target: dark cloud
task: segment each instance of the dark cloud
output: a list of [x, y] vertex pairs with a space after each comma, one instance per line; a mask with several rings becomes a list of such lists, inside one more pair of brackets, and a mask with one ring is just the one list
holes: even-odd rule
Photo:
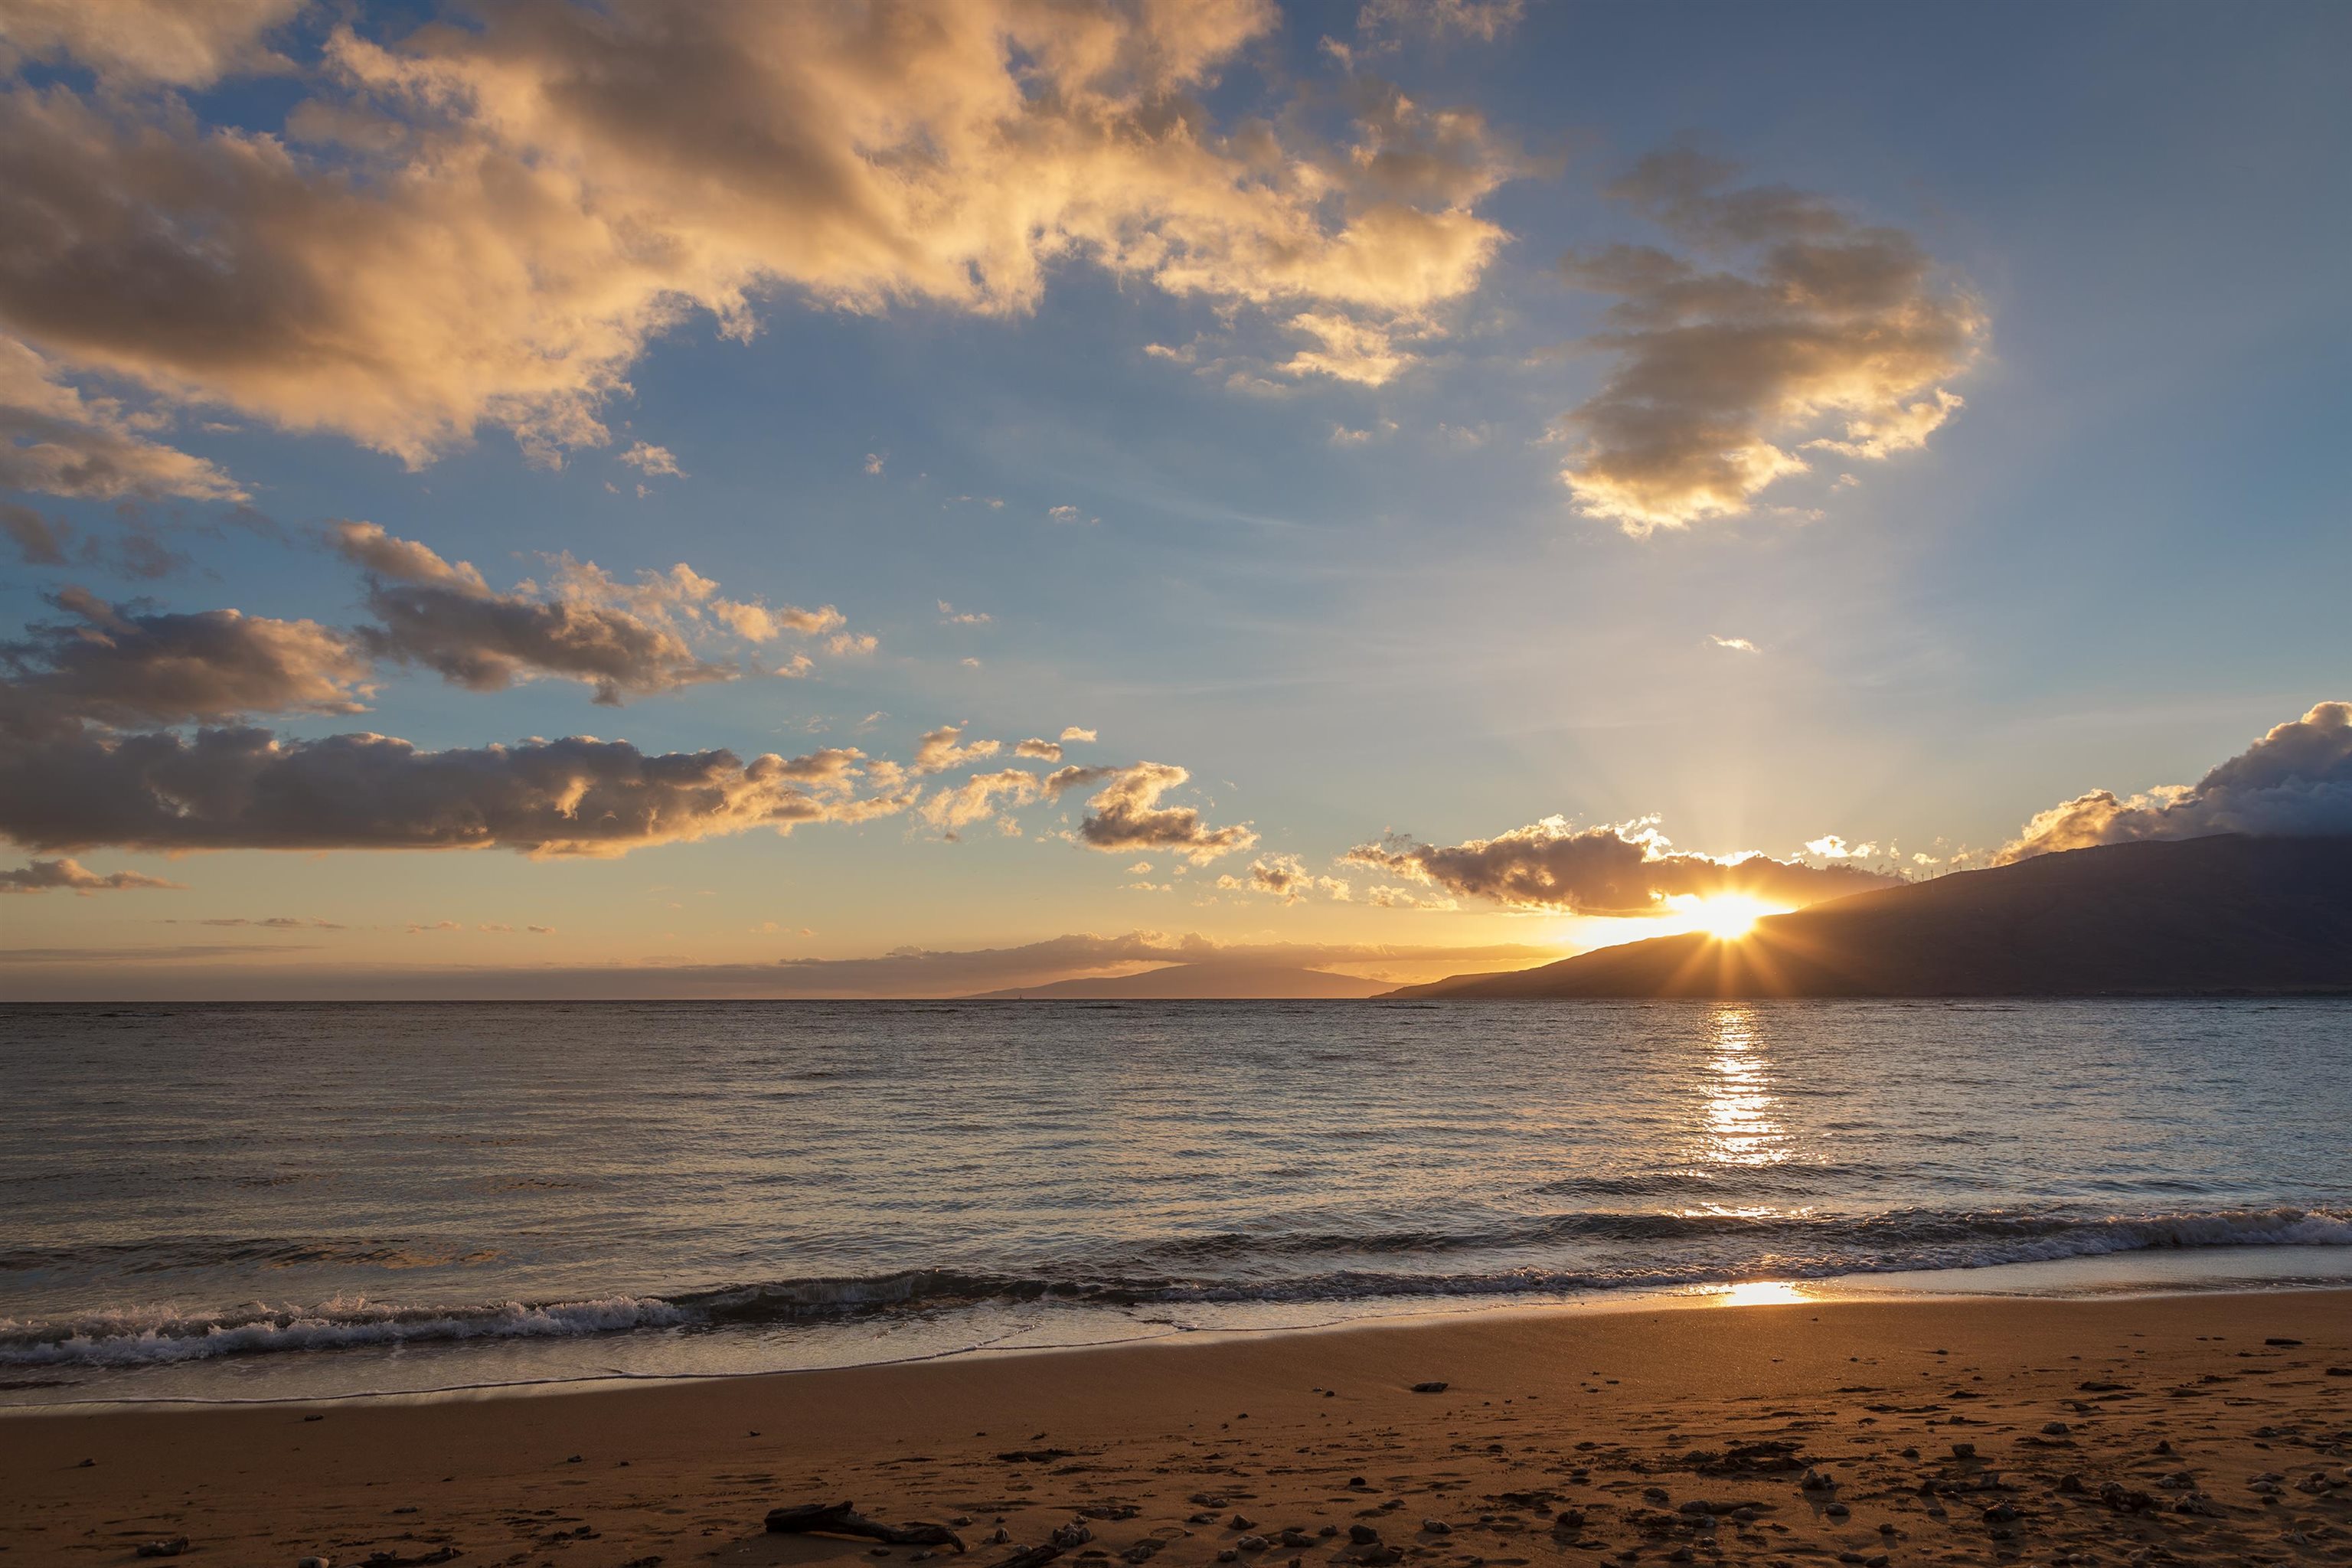
[[139, 520], [131, 520], [121, 532], [110, 539], [87, 537], [69, 557], [68, 551], [79, 532], [70, 524], [18, 503], [0, 502], [0, 532], [15, 545], [24, 565], [62, 568], [74, 563], [126, 577], [151, 581], [176, 574], [193, 564], [188, 557], [166, 545]]
[[26, 894], [56, 890], [68, 890], [86, 897], [101, 890], [149, 889], [184, 889], [183, 884], [131, 871], [100, 874], [90, 871], [70, 857], [51, 860], [33, 859], [24, 868], [0, 868], [0, 894]]
[[1738, 894], [1792, 908], [1895, 884], [1898, 879], [1844, 867], [1822, 869], [1759, 855], [1723, 859], [1676, 852], [1651, 828], [1633, 833], [1611, 826], [1576, 831], [1556, 816], [1486, 839], [1444, 847], [1423, 844], [1400, 835], [1350, 850], [1343, 860], [1418, 880], [1454, 894], [1517, 908], [1603, 915], [1661, 915], [1669, 898]]
[[64, 998], [350, 997], [950, 997], [1169, 963], [1210, 962], [1357, 970], [1402, 984], [1474, 970], [1526, 967], [1561, 956], [1556, 950], [1518, 944], [1438, 945], [1220, 943], [1200, 935], [1133, 931], [1118, 935], [1074, 934], [1007, 948], [970, 951], [904, 949], [882, 956], [734, 963], [631, 963], [588, 966], [383, 966], [371, 968], [196, 963], [179, 972], [160, 962], [147, 976], [123, 970], [121, 960], [231, 957], [259, 960], [286, 951], [278, 946], [202, 949], [0, 950], [7, 995]]
[[63, 549], [69, 531], [61, 521], [49, 519], [34, 510], [16, 502], [0, 502], [0, 530], [18, 550], [21, 562], [28, 565], [63, 565], [68, 561]]
[[1617, 297], [1606, 331], [1589, 341], [1614, 359], [1603, 388], [1566, 420], [1580, 447], [1563, 476], [1582, 510], [1638, 533], [1743, 512], [1774, 479], [1809, 469], [1805, 450], [1870, 460], [1922, 445], [1961, 403], [1940, 384], [1969, 367], [1987, 330], [1980, 310], [1966, 294], [1937, 282], [1933, 258], [1904, 230], [1856, 224], [1821, 197], [1779, 186], [1728, 187], [1734, 168], [1683, 151], [1651, 155], [1611, 189], [1681, 241], [1729, 263], [1712, 267], [1655, 247], [1622, 246], [1564, 257], [1560, 268], [1572, 283]]
[[[252, 928], [270, 930], [312, 930], [341, 931], [348, 928], [341, 924], [314, 917], [307, 919], [293, 917], [213, 917], [185, 922], [217, 928]], [[176, 921], [162, 923], [184, 923]]]
[[420, 543], [393, 538], [373, 524], [343, 523], [334, 535], [339, 549], [368, 572], [367, 606], [378, 624], [362, 627], [356, 636], [375, 658], [429, 668], [451, 682], [477, 690], [497, 690], [538, 675], [576, 679], [593, 687], [596, 703], [617, 707], [626, 696], [663, 692], [693, 684], [736, 679], [738, 666], [701, 658], [687, 640], [679, 622], [698, 617], [716, 586], [681, 565], [669, 576], [653, 575], [635, 585], [620, 584], [592, 565], [562, 558], [548, 589], [528, 583], [512, 593], [492, 593], [470, 563], [450, 563]]
[[1160, 805], [1161, 796], [1189, 782], [1190, 773], [1180, 766], [1142, 761], [1126, 767], [1064, 767], [1046, 777], [1046, 792], [1056, 796], [1075, 788], [1104, 786], [1091, 797], [1076, 834], [1079, 842], [1108, 854], [1155, 849], [1181, 856], [1199, 866], [1227, 853], [1249, 849], [1258, 837], [1246, 825], [1206, 827], [1197, 808]]
[[34, 625], [21, 640], [0, 645], [0, 665], [12, 678], [0, 696], [0, 731], [73, 724], [82, 719], [121, 727], [203, 721], [257, 712], [351, 713], [361, 710], [370, 662], [341, 634], [312, 622], [247, 616], [232, 609], [174, 615], [111, 605], [79, 588], [67, 588], [50, 598], [72, 621]]
[[858, 752], [835, 749], [789, 760], [769, 753], [744, 763], [729, 751], [649, 754], [628, 743], [582, 737], [432, 752], [380, 734], [349, 734], [292, 742], [252, 727], [114, 736], [76, 726], [0, 750], [0, 835], [33, 849], [71, 849], [110, 845], [141, 849], [509, 849], [539, 856], [614, 856], [639, 847], [770, 826], [784, 831], [804, 822], [864, 820], [905, 809], [911, 795], [856, 797]]
[[2216, 766], [2194, 785], [2169, 787], [2124, 800], [2106, 790], [2092, 792], [2036, 815], [1997, 858], [2004, 864], [2040, 854], [2114, 843], [2234, 834], [2259, 836], [2352, 836], [2352, 702], [2334, 701], [2316, 704], [2298, 720], [2275, 726], [2243, 752]]

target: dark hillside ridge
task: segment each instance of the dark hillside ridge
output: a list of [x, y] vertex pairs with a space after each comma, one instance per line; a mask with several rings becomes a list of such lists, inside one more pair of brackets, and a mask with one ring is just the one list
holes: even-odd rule
[[1747, 938], [1727, 943], [1703, 934], [1669, 936], [1599, 950], [1530, 971], [1465, 976], [1388, 992], [1390, 997], [1504, 998], [1519, 997], [2145, 996], [2352, 994], [2352, 837], [2220, 837], [2098, 847], [1841, 899], [1761, 921]]

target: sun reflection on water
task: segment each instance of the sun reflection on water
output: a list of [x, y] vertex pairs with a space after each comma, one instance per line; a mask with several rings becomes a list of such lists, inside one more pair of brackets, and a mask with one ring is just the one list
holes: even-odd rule
[[1732, 1284], [1712, 1298], [1718, 1305], [1743, 1306], [1797, 1303], [1812, 1300], [1794, 1284], [1783, 1281], [1749, 1281]]
[[1713, 1037], [1706, 1065], [1703, 1157], [1715, 1164], [1756, 1167], [1777, 1163], [1790, 1157], [1785, 1131], [1777, 1118], [1779, 1103], [1770, 1088], [1769, 1055], [1753, 1008], [1727, 1005], [1717, 1010], [1712, 1020]]

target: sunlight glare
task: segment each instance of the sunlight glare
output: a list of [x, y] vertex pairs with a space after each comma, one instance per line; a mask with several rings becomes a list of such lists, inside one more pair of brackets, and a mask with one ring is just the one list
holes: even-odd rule
[[1717, 1298], [1720, 1305], [1743, 1306], [1799, 1303], [1811, 1299], [1792, 1283], [1780, 1281], [1752, 1281], [1731, 1284]]
[[1759, 919], [1786, 911], [1781, 908], [1746, 895], [1727, 894], [1678, 900], [1692, 930], [1703, 931], [1718, 941], [1728, 942], [1746, 938]]

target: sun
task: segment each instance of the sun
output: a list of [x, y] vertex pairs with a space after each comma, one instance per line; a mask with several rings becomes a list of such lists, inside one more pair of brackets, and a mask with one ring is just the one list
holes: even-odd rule
[[1692, 930], [1702, 931], [1718, 942], [1738, 941], [1749, 934], [1759, 919], [1782, 911], [1780, 908], [1745, 895], [1719, 895], [1702, 899], [1690, 899], [1685, 908]]

